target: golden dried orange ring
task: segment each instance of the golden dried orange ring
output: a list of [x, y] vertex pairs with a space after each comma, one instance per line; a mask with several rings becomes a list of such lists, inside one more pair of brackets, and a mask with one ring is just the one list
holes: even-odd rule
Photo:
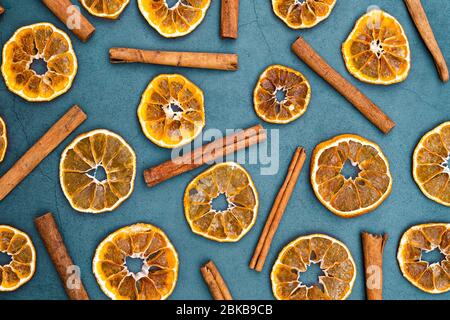
[[449, 166], [450, 152], [450, 122], [446, 122], [424, 135], [418, 144], [414, 152], [413, 159], [413, 175], [414, 179], [423, 193], [430, 199], [445, 206], [450, 206], [450, 170]]
[[[287, 124], [301, 117], [307, 110], [311, 96], [311, 88], [307, 79], [299, 72], [290, 68], [279, 65], [274, 65], [267, 68], [260, 77], [254, 91], [254, 105], [255, 111], [260, 118], [267, 122], [279, 124]], [[280, 99], [277, 95], [282, 92], [283, 97]]]
[[[330, 140], [321, 143], [314, 150], [311, 161], [311, 183], [316, 196], [324, 206], [336, 215], [346, 218], [356, 217], [374, 210], [384, 201], [391, 192], [392, 184], [392, 179], [387, 159], [378, 145], [359, 136], [348, 134], [338, 136]], [[350, 164], [359, 171], [357, 177], [345, 177], [342, 171], [346, 164]]]
[[336, 4], [336, 0], [305, 0], [301, 1], [295, 0], [272, 0], [272, 5], [274, 13], [288, 26], [293, 29], [311, 28], [327, 18], [330, 14]]
[[114, 210], [132, 194], [136, 172], [136, 157], [133, 150], [122, 137], [110, 131], [103, 129], [98, 129], [78, 136], [62, 153], [60, 164], [60, 181], [62, 189], [71, 206], [79, 212], [100, 213]]
[[1, 163], [4, 159], [6, 152], [8, 144], [7, 133], [6, 129], [6, 125], [2, 117], [0, 117], [0, 161]]
[[371, 10], [357, 21], [353, 30], [342, 46], [342, 51], [346, 66], [349, 72], [358, 79], [365, 82], [373, 84], [389, 85], [403, 81], [407, 78], [411, 67], [410, 58], [410, 49], [408, 40], [401, 24], [392, 16], [381, 10]]
[[[93, 271], [97, 281], [104, 293], [113, 300], [166, 300], [173, 291], [177, 282], [179, 262], [177, 252], [168, 238], [162, 230], [150, 224], [140, 223], [124, 227], [112, 233], [100, 243], [96, 250], [93, 262]], [[134, 272], [130, 271], [127, 265], [127, 258], [140, 259], [142, 263], [141, 270]]]
[[169, 7], [166, 0], [138, 0], [138, 5], [142, 14], [149, 24], [163, 36], [168, 38], [184, 36], [192, 32], [203, 20], [212, 0], [180, 0], [173, 6]]
[[[276, 299], [281, 300], [345, 300], [351, 293], [356, 276], [356, 268], [355, 263], [349, 250], [343, 243], [329, 236], [320, 234], [314, 234], [300, 237], [293, 241], [283, 248], [278, 257], [273, 267], [271, 274], [271, 280], [273, 293]], [[319, 277], [319, 283], [310, 285], [303, 282], [302, 275], [313, 264], [318, 264], [324, 274]]]
[[167, 148], [177, 148], [190, 142], [198, 136], [205, 125], [204, 97], [202, 90], [186, 78], [177, 74], [163, 74], [154, 78], [147, 87], [143, 94], [137, 113], [143, 131], [147, 138], [159, 146]]
[[[228, 162], [215, 165], [201, 174], [191, 181], [186, 189], [184, 197], [184, 208], [186, 218], [193, 232], [206, 238], [220, 242], [237, 242], [251, 229], [256, 220], [259, 202], [256, 188], [250, 176], [243, 167], [236, 163], [232, 162]], [[213, 201], [221, 196], [226, 197], [227, 208], [216, 208]]]
[[109, 19], [117, 19], [129, 3], [129, 0], [81, 0], [81, 3], [86, 10], [91, 14], [98, 17]]
[[[413, 226], [404, 233], [400, 241], [397, 257], [403, 276], [415, 286], [428, 293], [436, 294], [450, 291], [450, 224], [442, 223], [430, 223]], [[443, 257], [441, 261], [430, 263], [427, 261], [423, 260], [423, 253], [439, 250]]]
[[18, 229], [5, 225], [0, 225], [0, 253], [6, 253], [11, 259], [9, 263], [4, 265], [0, 265], [0, 292], [5, 291], [14, 291], [29, 281], [33, 276], [35, 272], [36, 260], [36, 254], [34, 246], [28, 235]]
[[[77, 72], [77, 59], [70, 38], [65, 33], [49, 23], [39, 23], [19, 28], [3, 47], [3, 60], [1, 68], [4, 79], [9, 90], [30, 102], [48, 101], [52, 100], [68, 91], [71, 86]], [[46, 70], [42, 74], [38, 74], [32, 67], [32, 63], [37, 61], [43, 61], [46, 65]]]

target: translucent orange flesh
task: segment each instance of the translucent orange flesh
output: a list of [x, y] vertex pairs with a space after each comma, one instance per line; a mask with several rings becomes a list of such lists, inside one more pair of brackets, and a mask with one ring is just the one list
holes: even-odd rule
[[326, 18], [332, 10], [337, 0], [308, 0], [304, 1], [288, 0], [272, 0], [273, 9], [276, 15], [282, 19], [289, 27], [296, 29], [313, 27]]

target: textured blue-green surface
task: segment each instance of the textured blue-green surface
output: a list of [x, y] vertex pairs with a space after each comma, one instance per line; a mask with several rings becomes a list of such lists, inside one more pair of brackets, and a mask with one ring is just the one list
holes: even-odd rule
[[[239, 299], [272, 299], [269, 276], [271, 267], [281, 247], [298, 236], [314, 232], [326, 233], [340, 239], [348, 245], [357, 263], [358, 273], [351, 299], [365, 298], [360, 237], [360, 231], [387, 232], [391, 235], [385, 253], [384, 274], [385, 278], [384, 295], [386, 299], [449, 299], [450, 293], [432, 296], [421, 292], [402, 277], [396, 259], [398, 241], [402, 233], [411, 225], [426, 222], [450, 222], [450, 210], [425, 198], [415, 184], [411, 175], [411, 158], [414, 147], [424, 133], [450, 118], [450, 86], [440, 83], [431, 58], [411, 21], [403, 2], [399, 0], [339, 0], [329, 19], [310, 30], [298, 31], [289, 29], [273, 14], [269, 0], [241, 0], [240, 35], [237, 41], [221, 40], [219, 34], [220, 1], [214, 0], [203, 23], [190, 35], [180, 39], [170, 40], [160, 37], [144, 20], [133, 0], [118, 21], [106, 21], [89, 17], [98, 30], [88, 43], [82, 43], [70, 33], [79, 62], [79, 70], [71, 91], [50, 103], [31, 104], [12, 94], [0, 82], [0, 113], [8, 123], [10, 147], [0, 169], [1, 175], [74, 103], [80, 104], [88, 115], [88, 120], [47, 158], [0, 205], [0, 224], [12, 225], [30, 234], [37, 248], [37, 272], [30, 282], [13, 293], [0, 293], [0, 299], [66, 299], [55, 270], [33, 224], [33, 218], [48, 211], [53, 211], [75, 263], [81, 267], [84, 283], [92, 299], [105, 299], [92, 274], [91, 262], [95, 248], [102, 239], [117, 228], [137, 222], [150, 222], [164, 229], [178, 250], [180, 261], [179, 280], [171, 299], [209, 299], [210, 295], [200, 276], [199, 267], [208, 259], [214, 260], [226, 279], [234, 296]], [[245, 238], [234, 244], [219, 244], [192, 234], [185, 220], [182, 203], [183, 191], [189, 181], [205, 168], [190, 172], [151, 189], [145, 186], [142, 176], [143, 169], [170, 158], [170, 151], [155, 146], [144, 137], [137, 121], [136, 110], [142, 92], [153, 77], [161, 73], [182, 73], [205, 91], [207, 127], [220, 129], [248, 127], [260, 121], [252, 108], [252, 90], [259, 75], [269, 64], [283, 64], [297, 69], [305, 74], [311, 83], [313, 94], [308, 112], [296, 122], [286, 126], [265, 126], [280, 129], [280, 172], [275, 176], [260, 176], [259, 165], [246, 165], [256, 184], [260, 195], [260, 209], [257, 223]], [[356, 133], [376, 142], [381, 146], [390, 161], [394, 182], [391, 196], [373, 213], [351, 220], [340, 219], [329, 212], [316, 200], [309, 183], [307, 166], [303, 172], [273, 243], [264, 271], [258, 274], [248, 268], [248, 263], [293, 151], [297, 145], [303, 145], [310, 153], [317, 143], [342, 133]], [[58, 165], [61, 151], [76, 135], [97, 128], [106, 128], [121, 134], [137, 152], [138, 164], [135, 192], [117, 211], [98, 216], [77, 213], [70, 207], [59, 186]], [[351, 77], [346, 70], [340, 52], [341, 44], [353, 27], [355, 21], [371, 5], [377, 5], [395, 16], [405, 28], [412, 50], [412, 68], [409, 78], [403, 83], [387, 87], [366, 85]], [[289, 47], [300, 33], [334, 67], [371, 98], [398, 124], [388, 136], [383, 135], [338, 94], [292, 54]], [[240, 69], [236, 72], [207, 71], [145, 65], [110, 65], [107, 50], [115, 45], [156, 49], [239, 53]], [[38, 0], [1, 0], [7, 11], [0, 19], [0, 45], [4, 44], [18, 27], [44, 20], [65, 28]], [[445, 56], [450, 57], [449, 22], [450, 2], [446, 0], [423, 1]]]

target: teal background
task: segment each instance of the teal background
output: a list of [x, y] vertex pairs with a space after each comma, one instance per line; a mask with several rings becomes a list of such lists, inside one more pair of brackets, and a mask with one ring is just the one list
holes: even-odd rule
[[[234, 297], [238, 299], [273, 299], [269, 277], [271, 267], [282, 247], [300, 235], [318, 232], [334, 236], [348, 245], [357, 264], [358, 274], [350, 299], [365, 299], [360, 232], [365, 230], [376, 233], [389, 232], [390, 238], [386, 246], [384, 269], [384, 298], [389, 299], [449, 299], [450, 293], [432, 296], [422, 292], [402, 277], [396, 259], [396, 251], [400, 236], [411, 225], [428, 222], [450, 222], [449, 209], [427, 199], [416, 186], [411, 175], [411, 158], [414, 147], [423, 134], [450, 118], [450, 87], [440, 82], [431, 58], [412, 23], [403, 1], [395, 0], [339, 0], [329, 19], [310, 30], [298, 31], [289, 29], [273, 14], [270, 1], [258, 0], [241, 0], [239, 37], [238, 41], [222, 40], [219, 35], [220, 1], [213, 0], [205, 20], [191, 35], [177, 39], [164, 39], [148, 25], [138, 10], [136, 2], [132, 0], [118, 21], [105, 21], [91, 16], [82, 9], [97, 30], [90, 42], [82, 43], [69, 31], [79, 61], [79, 71], [70, 91], [52, 102], [31, 104], [9, 92], [0, 80], [0, 113], [8, 125], [9, 147], [5, 161], [0, 164], [0, 174], [5, 173], [22, 154], [73, 104], [81, 104], [89, 119], [49, 156], [0, 204], [0, 223], [15, 226], [31, 235], [37, 250], [37, 270], [34, 279], [13, 293], [0, 293], [0, 299], [66, 299], [61, 283], [33, 224], [33, 218], [48, 211], [53, 212], [75, 263], [81, 267], [83, 280], [91, 299], [105, 299], [92, 274], [91, 262], [95, 248], [102, 239], [120, 227], [138, 222], [152, 223], [163, 229], [171, 239], [179, 254], [180, 266], [178, 283], [171, 299], [210, 299], [210, 295], [200, 275], [199, 268], [207, 259], [213, 259], [227, 281]], [[233, 244], [219, 244], [193, 234], [185, 221], [182, 203], [183, 192], [188, 182], [207, 167], [182, 175], [151, 189], [145, 186], [142, 174], [144, 169], [170, 158], [170, 150], [159, 148], [144, 137], [137, 120], [136, 110], [141, 94], [151, 79], [161, 73], [181, 73], [202, 88], [205, 94], [207, 128], [227, 129], [248, 127], [262, 121], [253, 112], [252, 93], [259, 74], [270, 64], [282, 64], [299, 70], [309, 79], [313, 92], [308, 112], [294, 123], [283, 126], [264, 124], [267, 128], [280, 129], [280, 172], [274, 176], [260, 176], [260, 165], [245, 165], [254, 180], [260, 195], [260, 209], [256, 225], [240, 242]], [[394, 181], [392, 194], [377, 210], [360, 218], [345, 220], [330, 213], [318, 202], [310, 186], [308, 165], [304, 169], [275, 238], [263, 272], [257, 273], [248, 268], [249, 261], [277, 191], [282, 182], [293, 151], [297, 145], [304, 145], [309, 154], [319, 142], [344, 133], [356, 133], [378, 143], [389, 158]], [[137, 152], [137, 176], [134, 194], [115, 211], [98, 216], [77, 213], [70, 207], [61, 190], [58, 177], [58, 165], [62, 150], [79, 134], [97, 128], [106, 128], [123, 136]], [[404, 27], [411, 46], [412, 56], [412, 71], [404, 83], [385, 87], [362, 84], [346, 71], [340, 51], [341, 45], [352, 29], [356, 20], [374, 3], [396, 17]], [[397, 122], [397, 126], [387, 137], [380, 132], [291, 52], [290, 45], [301, 34], [332, 66], [359, 88]], [[240, 71], [232, 72], [186, 69], [148, 65], [110, 65], [107, 50], [115, 45], [153, 49], [239, 53]], [[38, 0], [0, 0], [7, 11], [0, 18], [0, 45], [4, 44], [18, 27], [46, 20], [66, 31], [62, 23]], [[449, 20], [450, 2], [446, 0], [422, 1], [445, 56], [450, 59]]]

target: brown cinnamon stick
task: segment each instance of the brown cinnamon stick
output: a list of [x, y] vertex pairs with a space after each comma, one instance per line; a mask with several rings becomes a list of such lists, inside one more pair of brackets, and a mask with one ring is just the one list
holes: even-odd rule
[[395, 126], [395, 122], [393, 121], [376, 105], [360, 91], [344, 78], [325, 61], [301, 36], [292, 44], [292, 49], [299, 58], [350, 102], [370, 121], [385, 134], [389, 133], [391, 129]]
[[238, 39], [239, 10], [239, 0], [222, 0], [221, 5], [221, 36], [225, 38]]
[[203, 165], [224, 157], [230, 154], [267, 140], [266, 132], [260, 124], [242, 131], [237, 132], [224, 138], [218, 139], [195, 150], [184, 155], [155, 166], [144, 171], [144, 178], [147, 185], [152, 187], [171, 178], [199, 167]]
[[53, 263], [59, 275], [65, 290], [68, 296], [71, 300], [89, 300], [89, 297], [78, 274], [74, 274], [74, 264], [68, 252], [53, 216], [50, 212], [35, 219], [35, 225], [41, 237]]
[[434, 60], [440, 77], [443, 82], [449, 82], [449, 73], [448, 69], [447, 64], [437, 41], [434, 34], [426, 14], [420, 0], [404, 0], [410, 14], [424, 42], [431, 54]]
[[74, 6], [70, 0], [42, 0], [42, 1], [54, 15], [58, 17], [66, 26], [70, 30], [81, 40], [85, 42], [92, 36], [95, 31], [95, 27], [83, 16], [77, 6]]
[[295, 186], [306, 159], [306, 152], [302, 147], [298, 147], [293, 156], [284, 182], [279, 191], [260, 237], [254, 253], [249, 266], [256, 271], [261, 272], [264, 266], [274, 236], [277, 230]]
[[36, 168], [42, 160], [43, 160], [63, 141], [82, 123], [86, 120], [87, 116], [86, 115], [79, 106], [75, 105], [52, 126], [12, 167], [0, 179], [0, 201], [4, 199], [12, 190]]
[[234, 54], [214, 53], [190, 52], [180, 52], [145, 50], [126, 48], [113, 48], [109, 49], [110, 63], [142, 63], [171, 66], [194, 68], [220, 70], [233, 71], [238, 69], [238, 55]]
[[0, 7], [0, 15], [2, 15], [5, 11], [5, 10], [1, 5]]
[[210, 261], [204, 265], [200, 270], [205, 282], [207, 285], [214, 300], [233, 300], [233, 299], [225, 282], [219, 271], [213, 262]]
[[361, 234], [365, 268], [366, 290], [367, 300], [382, 300], [383, 272], [382, 273], [383, 263], [383, 258], [384, 248], [389, 235], [385, 234], [383, 236], [370, 234], [365, 232]]

